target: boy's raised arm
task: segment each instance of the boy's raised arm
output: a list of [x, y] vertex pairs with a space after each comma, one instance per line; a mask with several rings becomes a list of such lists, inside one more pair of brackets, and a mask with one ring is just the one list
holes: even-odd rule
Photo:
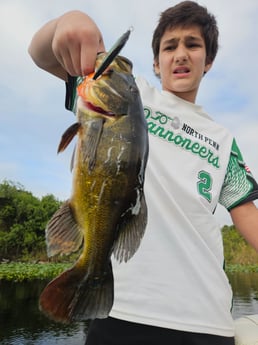
[[29, 47], [29, 53], [36, 64], [41, 68], [65, 80], [67, 79], [67, 73], [73, 76], [83, 76], [89, 74], [94, 70], [97, 53], [105, 51], [105, 49], [101, 33], [94, 21], [87, 15], [79, 11], [71, 11], [45, 24], [33, 37]]

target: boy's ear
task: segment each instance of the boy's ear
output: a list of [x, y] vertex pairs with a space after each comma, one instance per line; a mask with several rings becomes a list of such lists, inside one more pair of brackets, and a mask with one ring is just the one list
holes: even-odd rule
[[207, 73], [211, 68], [213, 64], [213, 61], [209, 60], [211, 59], [207, 57], [206, 60], [206, 64], [204, 70], [205, 73]]
[[157, 60], [154, 60], [153, 65], [153, 69], [156, 76], [160, 77], [160, 73], [159, 64]]

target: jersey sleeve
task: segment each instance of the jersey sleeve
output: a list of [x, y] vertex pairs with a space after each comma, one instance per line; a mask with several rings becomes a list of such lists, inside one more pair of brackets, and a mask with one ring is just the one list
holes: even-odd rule
[[258, 187], [257, 183], [252, 174], [250, 170], [244, 161], [241, 153], [234, 138], [233, 142], [228, 165], [225, 178], [220, 195], [219, 202], [221, 204], [228, 209], [228, 211], [235, 207], [253, 200], [258, 199]]

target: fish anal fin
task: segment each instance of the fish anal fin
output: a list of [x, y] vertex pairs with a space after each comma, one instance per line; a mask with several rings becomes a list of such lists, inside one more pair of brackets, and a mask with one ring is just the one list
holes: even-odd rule
[[112, 268], [110, 263], [105, 273], [102, 277], [87, 276], [87, 273], [76, 266], [64, 272], [48, 284], [40, 295], [39, 304], [40, 310], [51, 319], [58, 322], [69, 323], [73, 321], [83, 321], [98, 318], [105, 318], [108, 316], [113, 304], [113, 277]]
[[113, 250], [113, 254], [117, 261], [122, 262], [122, 261], [127, 262], [135, 253], [139, 247], [141, 241], [144, 234], [147, 222], [147, 208], [144, 193], [141, 198], [141, 203], [140, 208], [138, 214], [134, 214], [128, 219], [122, 223], [118, 233], [118, 237], [114, 245]]
[[77, 122], [70, 126], [63, 134], [60, 142], [58, 148], [57, 152], [59, 153], [65, 150], [66, 148], [72, 140], [77, 133], [81, 125], [81, 124]]
[[53, 256], [59, 254], [69, 254], [78, 250], [82, 244], [83, 238], [83, 234], [74, 218], [72, 211], [70, 207], [69, 201], [67, 201], [57, 210], [47, 225], [46, 230], [46, 236], [47, 248], [48, 256]]

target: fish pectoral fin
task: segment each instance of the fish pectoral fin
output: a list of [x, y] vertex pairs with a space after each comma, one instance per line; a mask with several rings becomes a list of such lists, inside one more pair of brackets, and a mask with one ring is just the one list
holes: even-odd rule
[[88, 126], [87, 131], [86, 138], [82, 149], [84, 154], [84, 161], [89, 163], [88, 164], [88, 171], [92, 171], [95, 165], [96, 157], [97, 150], [100, 139], [102, 133], [104, 120], [103, 118], [98, 118], [91, 121], [91, 122]]
[[68, 200], [61, 207], [53, 216], [47, 225], [46, 229], [46, 233], [47, 251], [49, 257], [59, 254], [69, 254], [78, 250], [82, 244], [83, 238], [83, 234], [74, 218]]
[[122, 261], [127, 262], [135, 253], [139, 247], [141, 241], [144, 234], [147, 223], [147, 207], [144, 194], [143, 193], [141, 200], [141, 204], [140, 209], [138, 214], [131, 215], [131, 218], [127, 219], [122, 223], [118, 233], [119, 233], [118, 237], [114, 245], [113, 250], [113, 254], [117, 261], [122, 262]]
[[57, 152], [59, 153], [63, 151], [64, 151], [69, 144], [71, 142], [75, 135], [77, 135], [78, 131], [81, 126], [81, 124], [77, 122], [70, 126], [63, 134], [60, 142], [58, 148]]

